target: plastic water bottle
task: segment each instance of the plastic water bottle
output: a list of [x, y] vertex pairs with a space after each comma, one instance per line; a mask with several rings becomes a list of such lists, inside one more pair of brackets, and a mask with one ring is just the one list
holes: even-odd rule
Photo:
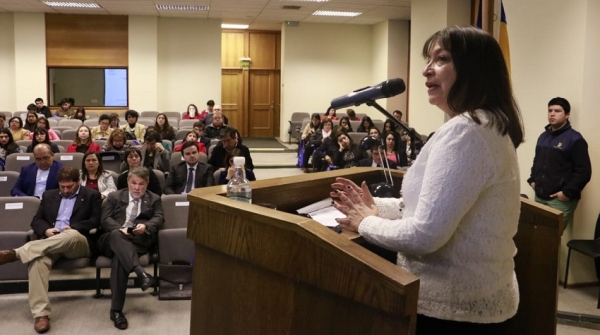
[[252, 188], [250, 182], [246, 179], [244, 166], [245, 162], [245, 157], [237, 156], [233, 158], [234, 166], [234, 172], [232, 177], [227, 185], [227, 197], [232, 199], [249, 203], [252, 203]]

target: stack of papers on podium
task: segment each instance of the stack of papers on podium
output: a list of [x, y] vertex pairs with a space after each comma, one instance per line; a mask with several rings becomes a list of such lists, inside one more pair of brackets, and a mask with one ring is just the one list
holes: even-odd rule
[[328, 227], [335, 227], [339, 225], [335, 218], [346, 218], [346, 216], [334, 207], [332, 198], [327, 198], [325, 199], [307, 206], [297, 210], [297, 214], [305, 215], [322, 224]]

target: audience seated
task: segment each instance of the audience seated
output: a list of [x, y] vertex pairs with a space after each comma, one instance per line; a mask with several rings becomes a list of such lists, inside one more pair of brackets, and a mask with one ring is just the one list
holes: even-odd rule
[[204, 123], [201, 122], [203, 121], [198, 121], [193, 124], [193, 130], [195, 130], [198, 137], [197, 141], [203, 144], [205, 148], [207, 152], [208, 150], [211, 145], [211, 139], [205, 136], [203, 136], [205, 127]]
[[369, 136], [373, 137], [379, 140], [381, 140], [381, 134], [378, 128], [374, 126], [370, 128], [369, 128], [368, 132]]
[[386, 158], [387, 162], [383, 163], [381, 154], [385, 155], [385, 147], [380, 143], [371, 145], [371, 157], [360, 159], [357, 166], [366, 167], [382, 167], [382, 165], [387, 168], [389, 166], [390, 169], [397, 169], [396, 163]]
[[[332, 139], [332, 135], [334, 132], [332, 120], [327, 119], [321, 123], [321, 128], [311, 137], [310, 142], [316, 148], [314, 153], [313, 164], [315, 171], [321, 171], [325, 169], [327, 165], [331, 165], [333, 156], [338, 149], [337, 141]], [[342, 129], [339, 125], [335, 129]], [[303, 171], [308, 172], [308, 169]]]
[[154, 279], [140, 264], [138, 255], [146, 253], [153, 249], [157, 240], [158, 230], [165, 224], [160, 196], [147, 190], [149, 179], [148, 169], [139, 166], [129, 171], [127, 179], [128, 188], [111, 193], [102, 205], [102, 219], [101, 226], [104, 233], [99, 239], [99, 250], [102, 255], [113, 258], [110, 279], [110, 286], [112, 294], [110, 313], [110, 318], [118, 329], [128, 329], [128, 322], [123, 312], [129, 274], [133, 271], [141, 281], [141, 289], [145, 291], [154, 284]]
[[[48, 136], [50, 141], [59, 140], [60, 140], [60, 138], [51, 128], [47, 119], [43, 117], [40, 117], [37, 122], [37, 127], [36, 129], [44, 128], [47, 130]], [[31, 140], [33, 140], [33, 133], [30, 133], [29, 138]]]
[[208, 115], [213, 113], [214, 105], [215, 107], [215, 102], [211, 99], [212, 100], [208, 100], [206, 104], [207, 104], [207, 108], [200, 113], [200, 121], [203, 122]]
[[53, 116], [51, 112], [49, 107], [44, 105], [44, 102], [42, 98], [36, 98], [35, 101], [36, 111], [38, 114], [42, 114], [47, 118], [49, 118]]
[[212, 123], [207, 126], [204, 130], [204, 136], [205, 136], [211, 139], [219, 138], [221, 130], [224, 128], [229, 127], [224, 123], [222, 114], [220, 113], [215, 112], [212, 117]]
[[146, 128], [145, 126], [137, 122], [139, 115], [137, 111], [133, 110], [128, 110], [125, 112], [125, 116], [127, 124], [126, 124], [121, 127], [125, 132], [126, 138], [139, 141], [143, 143], [145, 134]]
[[[186, 135], [186, 137], [183, 142], [179, 144], [175, 147], [173, 151], [176, 152], [181, 151], [184, 144], [189, 141], [196, 143], [199, 152], [203, 152], [203, 153], [207, 154], [206, 148], [203, 143], [199, 142], [198, 141], [197, 134], [196, 130], [190, 130]], [[210, 144], [210, 139], [209, 142]]]
[[11, 196], [35, 196], [40, 198], [45, 191], [58, 188], [58, 182], [57, 177], [59, 169], [64, 165], [60, 162], [54, 161], [54, 154], [48, 144], [42, 143], [34, 147], [33, 155], [36, 162], [23, 166], [20, 171], [20, 174], [16, 182], [11, 191]]
[[31, 133], [27, 130], [23, 128], [23, 122], [21, 118], [15, 116], [9, 119], [9, 128], [13, 138], [16, 141], [29, 139], [29, 134]]
[[12, 136], [12, 134], [8, 128], [0, 127], [0, 170], [4, 171], [5, 167], [6, 157], [13, 153], [21, 153], [22, 151], [19, 145], [16, 144]]
[[81, 178], [81, 185], [95, 190], [100, 192], [102, 199], [106, 198], [110, 193], [117, 190], [114, 180], [110, 171], [104, 170], [99, 154], [96, 152], [88, 152], [84, 154], [82, 165], [80, 172]]
[[146, 132], [144, 141], [145, 145], [141, 147], [142, 166], [162, 171], [164, 173], [168, 173], [170, 168], [170, 162], [168, 152], [164, 147], [162, 143], [162, 140], [156, 131]]
[[165, 194], [186, 194], [195, 188], [210, 186], [214, 185], [214, 170], [211, 165], [199, 162], [199, 152], [195, 142], [191, 141], [186, 141], [182, 147], [182, 156], [184, 160], [171, 167], [170, 173], [167, 175], [166, 184], [164, 191]]
[[80, 125], [77, 130], [76, 137], [73, 143], [66, 148], [66, 153], [72, 153], [76, 152], [85, 153], [91, 151], [98, 152], [102, 151], [101, 150], [100, 146], [91, 139], [91, 132], [89, 127], [85, 125]]
[[110, 126], [110, 118], [108, 114], [102, 114], [99, 118], [98, 123], [99, 125], [92, 128], [91, 131], [91, 136], [92, 140], [102, 139], [106, 139], [110, 136], [113, 131], [113, 130]]
[[113, 129], [119, 129], [120, 127], [120, 123], [119, 125], [120, 119], [119, 114], [115, 113], [111, 113], [109, 116], [110, 120], [110, 128]]
[[[143, 167], [141, 164], [141, 159], [142, 155], [140, 149], [136, 147], [133, 147], [125, 151], [124, 156], [124, 163], [125, 167], [124, 172], [120, 174], [117, 180], [117, 189], [120, 190], [127, 188], [127, 182], [128, 172], [133, 169], [139, 166]], [[148, 186], [149, 191], [158, 195], [162, 195], [163, 191], [161, 188], [158, 178], [152, 169], [147, 169], [148, 171], [150, 184]]]
[[397, 127], [397, 125], [390, 119], [386, 119], [386, 120], [384, 123], [384, 124], [382, 132], [384, 133], [393, 132], [398, 132], [398, 134], [401, 130], [401, 128]]
[[338, 144], [338, 150], [334, 152], [334, 155], [332, 159], [332, 162], [336, 169], [341, 169], [359, 166], [358, 163], [361, 159], [368, 158], [368, 156], [364, 150], [359, 146], [355, 144], [352, 140], [343, 129], [333, 135]]
[[228, 119], [225, 115], [222, 114], [222, 109], [220, 105], [214, 105], [212, 112], [208, 113], [204, 119], [203, 122], [205, 125], [206, 126], [210, 125], [213, 121], [213, 118], [216, 113], [218, 113], [222, 115], [223, 117], [223, 121], [225, 124], [229, 124]]
[[[218, 184], [222, 185], [226, 185], [233, 176], [234, 171], [235, 167], [233, 163], [233, 158], [237, 156], [243, 157], [242, 151], [234, 147], [234, 149], [227, 153], [227, 159], [229, 167], [221, 171], [219, 177]], [[255, 181], [256, 178], [252, 170], [246, 168], [245, 171], [246, 178], [250, 181]]]
[[5, 115], [2, 113], [0, 113], [0, 128], [5, 128], [6, 126], [6, 115]]
[[253, 170], [254, 166], [251, 158], [249, 149], [245, 145], [241, 144], [241, 137], [236, 129], [232, 127], [226, 127], [221, 134], [221, 142], [217, 144], [213, 150], [208, 162], [215, 170], [221, 168], [227, 168], [229, 165], [227, 161], [227, 153], [236, 148], [240, 150], [245, 158], [246, 166], [247, 169]]
[[133, 146], [126, 141], [126, 136], [124, 130], [119, 128], [120, 129], [114, 129], [110, 135], [107, 141], [100, 150], [103, 152], [123, 152]]
[[30, 225], [39, 239], [27, 243], [15, 250], [0, 250], [0, 265], [19, 260], [23, 263], [29, 263], [28, 269], [29, 277], [29, 301], [31, 313], [35, 319], [34, 324], [34, 330], [39, 333], [47, 331], [50, 327], [49, 317], [51, 309], [48, 294], [49, 274], [53, 264], [59, 257], [73, 258], [90, 257], [95, 247], [89, 231], [98, 228], [100, 224], [102, 205], [100, 195], [97, 191], [79, 186], [79, 170], [69, 166], [62, 166], [56, 176], [60, 189], [49, 190], [44, 192], [39, 208]]
[[88, 119], [89, 118], [86, 114], [85, 108], [83, 107], [78, 107], [76, 111], [72, 117], [70, 118], [81, 120], [82, 122]]
[[72, 99], [68, 98], [63, 98], [60, 102], [60, 107], [57, 111], [55, 115], [56, 117], [71, 118], [74, 114], [74, 112], [72, 108], [73, 103]]
[[187, 108], [185, 113], [183, 113], [182, 118], [183, 119], [193, 119], [202, 120], [202, 118], [201, 114], [199, 114], [197, 106], [194, 104], [189, 104]]
[[351, 126], [349, 117], [348, 116], [344, 116], [340, 118], [339, 124], [346, 133], [353, 132], [352, 126]]
[[27, 147], [26, 152], [28, 153], [32, 153], [34, 148], [40, 143], [45, 143], [49, 145], [50, 146], [53, 153], [59, 153], [60, 151], [57, 145], [51, 142], [48, 136], [48, 131], [44, 128], [39, 128], [32, 132], [33, 138], [31, 144]]
[[336, 121], [340, 118], [336, 115], [336, 109], [334, 108], [328, 107], [326, 110], [325, 114], [322, 117], [322, 121], [326, 120], [327, 119], [335, 121]]
[[176, 140], [176, 136], [174, 128], [170, 125], [167, 116], [163, 113], [159, 113], [156, 117], [154, 128], [160, 135], [163, 140], [167, 140], [173, 142]]
[[304, 153], [302, 165], [301, 167], [303, 171], [308, 172], [308, 162], [310, 158], [314, 152], [315, 146], [310, 140], [313, 135], [318, 131], [321, 125], [321, 116], [317, 113], [313, 113], [311, 116], [311, 122], [307, 124], [301, 135], [301, 139], [304, 143]]
[[[29, 131], [30, 133], [34, 131], [37, 127], [38, 116], [36, 111], [35, 110], [35, 105], [31, 103], [28, 107], [28, 111], [26, 117], [25, 122], [23, 126], [24, 129]], [[30, 111], [29, 108], [33, 108]]]
[[356, 116], [356, 112], [352, 109], [347, 109], [346, 112], [346, 114], [351, 121], [360, 121], [361, 119]]
[[374, 123], [373, 123], [371, 118], [368, 116], [364, 116], [362, 119], [361, 124], [357, 127], [356, 132], [368, 132], [369, 129], [375, 127]]
[[386, 157], [390, 160], [397, 164], [397, 166], [402, 167], [408, 166], [408, 161], [407, 156], [405, 150], [399, 150], [400, 143], [399, 138], [398, 132], [392, 131], [384, 134], [385, 147]]

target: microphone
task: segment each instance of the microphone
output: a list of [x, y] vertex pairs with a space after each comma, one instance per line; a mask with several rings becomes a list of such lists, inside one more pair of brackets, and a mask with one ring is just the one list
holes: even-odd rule
[[369, 101], [384, 98], [392, 97], [404, 92], [406, 88], [404, 81], [400, 78], [395, 78], [381, 83], [356, 90], [346, 95], [336, 98], [331, 101], [331, 108], [337, 109], [352, 106], [358, 106]]

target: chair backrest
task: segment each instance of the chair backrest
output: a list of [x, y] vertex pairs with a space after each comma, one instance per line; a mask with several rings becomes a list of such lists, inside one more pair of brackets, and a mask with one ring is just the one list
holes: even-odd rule
[[310, 114], [306, 112], [296, 112], [291, 115], [291, 121], [301, 121], [305, 118], [310, 118]]
[[209, 157], [211, 157], [213, 151], [216, 146], [217, 145], [214, 145], [210, 144], [212, 145], [208, 148], [207, 155]]
[[196, 119], [186, 119], [184, 120], [180, 120], [178, 126], [180, 128], [186, 127], [189, 128], [193, 128], [193, 125], [194, 123], [200, 121]]
[[7, 156], [5, 166], [5, 171], [14, 171], [20, 173], [21, 167], [32, 163], [35, 161], [32, 153], [14, 153]]
[[102, 161], [103, 167], [106, 170], [112, 171], [118, 173], [122, 172], [121, 171], [121, 165], [123, 161], [122, 156], [119, 152], [102, 152], [98, 154], [100, 155], [99, 156]]
[[81, 120], [75, 119], [65, 119], [63, 118], [58, 121], [59, 126], [62, 126], [74, 128], [76, 129], [77, 128], [83, 124]]
[[186, 134], [192, 129], [190, 128], [188, 129], [179, 129], [176, 134], [176, 138], [177, 140], [181, 140], [185, 139]]
[[351, 138], [353, 143], [355, 144], [359, 144], [360, 142], [367, 134], [362, 132], [349, 132], [348, 135]]
[[54, 130], [53, 128], [57, 126], [58, 126], [58, 120], [55, 118], [47, 118], [48, 123], [50, 127], [50, 128]]
[[147, 127], [154, 126], [155, 124], [155, 119], [153, 118], [144, 118], [140, 117], [137, 122]]
[[20, 117], [24, 122], [26, 117], [27, 111], [17, 111], [13, 113], [14, 118], [15, 117]]
[[361, 122], [362, 121], [350, 121], [350, 124], [352, 128], [356, 133], [358, 126], [360, 126]]
[[52, 129], [58, 137], [60, 140], [62, 137], [62, 131], [61, 131], [57, 129], [52, 128]]
[[361, 121], [363, 117], [367, 116], [367, 114], [365, 113], [356, 113], [356, 117], [360, 119]]
[[58, 148], [60, 153], [65, 153], [66, 151], [65, 147], [60, 145], [57, 145]]
[[18, 178], [19, 174], [19, 172], [13, 171], [0, 171], [0, 197], [11, 197], [11, 196], [10, 192], [15, 183]]
[[73, 140], [66, 140], [63, 139], [59, 140], [55, 140], [51, 142], [59, 146], [67, 147], [73, 143]]
[[171, 194], [167, 195], [163, 194], [161, 198], [162, 202], [163, 209], [165, 222], [164, 223], [164, 229], [183, 228], [187, 228], [188, 221], [189, 203], [186, 194]]
[[166, 183], [166, 179], [164, 174], [161, 170], [153, 169], [153, 170], [159, 181], [160, 189], [163, 190], [164, 190]]
[[0, 200], [0, 217], [9, 219], [0, 220], [0, 231], [29, 231], [32, 220], [38, 209], [41, 201], [35, 197], [2, 197]]
[[140, 117], [150, 118], [155, 119], [156, 117], [159, 113], [158, 111], [143, 111], [140, 113]]
[[32, 140], [19, 140], [15, 141], [16, 144], [20, 146], [24, 146], [26, 147], [30, 145], [31, 143], [32, 145]]
[[220, 168], [216, 170], [213, 175], [214, 179], [215, 185], [217, 185], [219, 181], [221, 172], [225, 170], [224, 168]]
[[60, 131], [61, 133], [65, 131], [66, 130], [72, 130], [73, 128], [74, 127], [66, 126], [59, 126], [61, 125], [50, 128], [55, 131], [55, 132]]
[[74, 141], [76, 137], [77, 131], [77, 129], [69, 129], [63, 131], [61, 137], [62, 140], [69, 140]]
[[75, 153], [58, 153], [54, 155], [54, 160], [59, 161], [65, 165], [71, 166], [77, 169], [81, 169], [84, 155], [85, 154], [77, 152]]
[[109, 172], [110, 172], [113, 179], [115, 185], [117, 185], [118, 181], [119, 173], [115, 172], [116, 171], [109, 170]]
[[174, 151], [173, 150], [173, 143], [171, 141], [167, 140], [162, 140], [163, 145], [166, 145], [169, 149], [170, 152]]
[[95, 118], [96, 119], [89, 119], [84, 121], [83, 124], [91, 128], [97, 126], [98, 126], [99, 119]]
[[97, 139], [92, 141], [100, 146], [101, 149], [104, 145], [105, 145], [107, 140], [101, 139]]
[[183, 140], [176, 140], [174, 144], [174, 147], [178, 146], [179, 144], [183, 143]]
[[4, 114], [6, 118], [7, 122], [12, 116], [12, 112], [8, 111], [0, 111], [0, 114]]
[[167, 111], [163, 112], [167, 117], [171, 126], [177, 126], [179, 122], [180, 119], [181, 121], [181, 114], [180, 112], [172, 111]]
[[89, 119], [95, 119], [97, 125], [97, 123], [98, 119], [100, 115], [100, 112], [92, 111], [86, 111], [86, 117], [87, 115]]
[[383, 120], [372, 120], [374, 125], [383, 133], [384, 131], [384, 127], [385, 121]]

